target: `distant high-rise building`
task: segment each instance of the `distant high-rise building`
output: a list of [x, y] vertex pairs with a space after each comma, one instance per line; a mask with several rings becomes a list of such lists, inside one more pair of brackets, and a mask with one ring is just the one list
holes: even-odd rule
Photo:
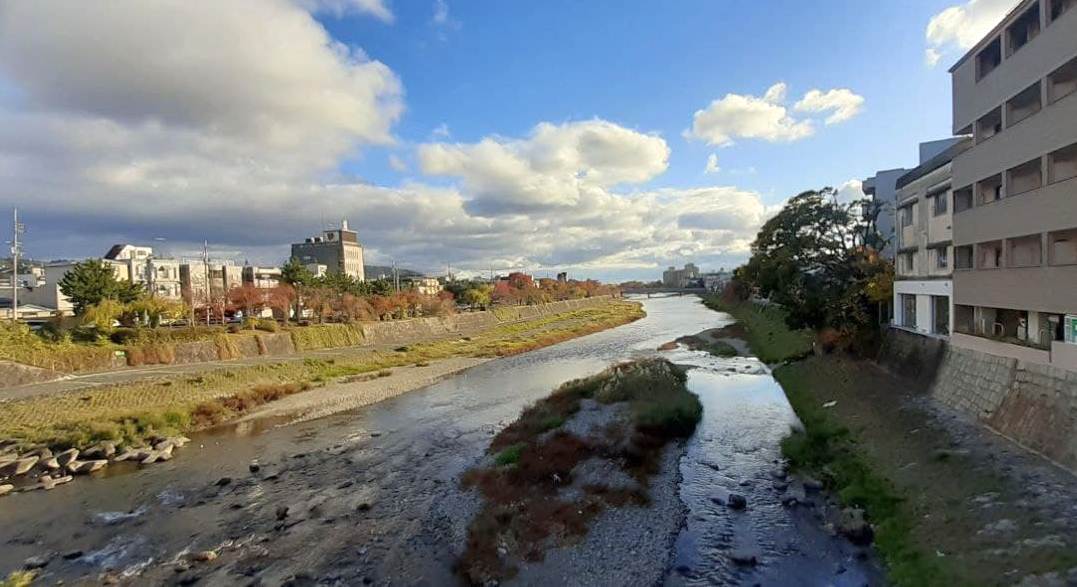
[[361, 281], [365, 280], [363, 250], [358, 238], [357, 232], [349, 229], [347, 219], [342, 221], [340, 229], [323, 231], [322, 235], [308, 238], [302, 243], [294, 243], [291, 247], [291, 255], [305, 265], [317, 264], [326, 266], [328, 272], [347, 275]]

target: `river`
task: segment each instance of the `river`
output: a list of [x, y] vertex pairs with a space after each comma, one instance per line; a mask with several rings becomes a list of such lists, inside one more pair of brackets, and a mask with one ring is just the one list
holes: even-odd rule
[[[103, 577], [136, 584], [199, 580], [199, 584], [361, 583], [442, 585], [456, 583], [451, 566], [475, 500], [459, 492], [455, 479], [481, 456], [492, 435], [528, 405], [564, 381], [597, 372], [614, 361], [655, 353], [656, 347], [675, 338], [728, 324], [729, 316], [708, 310], [694, 296], [644, 299], [647, 317], [634, 323], [525, 354], [486, 363], [434, 385], [357, 411], [290, 426], [248, 425], [201, 434], [172, 461], [135, 472], [115, 472], [96, 480], [82, 480], [49, 492], [33, 492], [0, 499], [0, 572], [20, 568], [28, 557], [50, 554], [42, 573], [51, 581], [98, 583]], [[681, 462], [681, 497], [690, 512], [668, 562], [667, 584], [862, 585], [880, 582], [875, 564], [857, 559], [856, 548], [825, 533], [808, 510], [783, 507], [771, 475], [780, 456], [779, 441], [797, 420], [766, 366], [751, 358], [722, 359], [680, 349], [666, 354], [675, 362], [693, 365], [688, 384], [704, 403], [704, 417]], [[224, 564], [174, 575], [167, 563], [182, 553], [209, 550], [238, 553]], [[713, 495], [732, 490], [747, 496], [749, 507], [740, 513], [714, 503]], [[728, 561], [730, 548], [757, 552], [761, 564], [743, 568]]]

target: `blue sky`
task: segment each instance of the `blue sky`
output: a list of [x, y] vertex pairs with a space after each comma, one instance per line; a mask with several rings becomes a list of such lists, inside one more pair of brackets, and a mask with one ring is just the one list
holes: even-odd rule
[[396, 262], [436, 274], [451, 262], [456, 269], [556, 271], [613, 280], [657, 277], [665, 265], [693, 261], [709, 270], [743, 263], [756, 230], [787, 198], [803, 190], [829, 185], [857, 192], [856, 181], [880, 169], [915, 165], [918, 142], [946, 137], [950, 129], [949, 64], [1000, 18], [1014, 0], [791, 1], [573, 2], [512, 2], [445, 0], [195, 0], [169, 3], [44, 1], [0, 4], [0, 149], [0, 207], [18, 206], [28, 225], [27, 251], [38, 258], [98, 256], [115, 242], [156, 243], [163, 253], [180, 257], [195, 254], [206, 239], [219, 257], [268, 264], [284, 262], [290, 244], [345, 218], [358, 229], [370, 263]]
[[[917, 141], [946, 137], [950, 130], [949, 77], [944, 66], [929, 69], [924, 62], [924, 30], [931, 17], [950, 4], [946, 1], [892, 2], [829, 1], [819, 4], [781, 0], [764, 2], [678, 2], [672, 9], [658, 10], [649, 3], [569, 2], [456, 2], [451, 7], [451, 17], [459, 22], [458, 30], [432, 25], [433, 5], [421, 2], [397, 3], [393, 25], [360, 16], [342, 19], [320, 17], [336, 39], [358, 44], [399, 73], [407, 89], [407, 112], [396, 130], [403, 141], [426, 142], [435, 128], [447, 123], [454, 141], [473, 142], [492, 134], [521, 136], [539, 121], [562, 122], [600, 117], [640, 131], [659, 131], [672, 147], [669, 170], [648, 185], [688, 187], [723, 181], [761, 192], [770, 204], [813, 186], [835, 185], [878, 169], [915, 164]], [[760, 94], [777, 81], [786, 81], [792, 94], [818, 87], [848, 87], [866, 98], [865, 111], [854, 120], [790, 145], [747, 141], [719, 150], [681, 137], [693, 112], [726, 93]], [[386, 160], [391, 151], [407, 158], [407, 149], [378, 149], [345, 168], [377, 182], [395, 182], [410, 175], [392, 171]], [[725, 173], [705, 178], [703, 171], [708, 154], [717, 151]]]

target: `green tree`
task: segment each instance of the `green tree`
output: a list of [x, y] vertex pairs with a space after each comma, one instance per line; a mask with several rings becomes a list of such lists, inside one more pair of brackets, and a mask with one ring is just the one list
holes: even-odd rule
[[790, 200], [779, 213], [764, 224], [752, 245], [752, 255], [747, 264], [736, 271], [736, 278], [754, 287], [760, 294], [785, 307], [789, 324], [793, 328], [832, 328], [848, 334], [875, 329], [877, 305], [885, 293], [885, 285], [892, 268], [877, 252], [884, 242], [876, 227], [878, 210], [867, 201], [839, 202], [832, 187], [819, 190], [803, 192]]
[[281, 281], [293, 286], [302, 285], [308, 285], [313, 281], [314, 277], [311, 271], [301, 263], [299, 259], [295, 257], [291, 257], [281, 268]]
[[91, 259], [74, 265], [71, 271], [67, 272], [59, 282], [60, 291], [73, 303], [76, 314], [83, 314], [88, 307], [99, 304], [103, 300], [113, 300], [125, 305], [145, 295], [145, 290], [141, 285], [117, 278], [112, 268], [101, 260]]

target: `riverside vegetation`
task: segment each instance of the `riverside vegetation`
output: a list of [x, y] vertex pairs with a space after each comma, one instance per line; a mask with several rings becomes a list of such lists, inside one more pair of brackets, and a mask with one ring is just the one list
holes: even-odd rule
[[[195, 376], [167, 377], [127, 384], [102, 386], [74, 393], [0, 403], [0, 439], [12, 440], [21, 448], [44, 446], [55, 449], [88, 446], [105, 440], [120, 445], [139, 445], [151, 438], [164, 437], [215, 425], [240, 415], [264, 403], [319, 385], [356, 376], [382, 377], [390, 369], [452, 357], [497, 357], [520, 353], [630, 322], [645, 315], [640, 304], [618, 300], [600, 306], [503, 325], [469, 336], [418, 343], [387, 352], [366, 351], [333, 360], [290, 360], [249, 366], [221, 368]], [[347, 325], [327, 325], [325, 336], [302, 340], [299, 348], [315, 348], [348, 341]]]
[[939, 425], [919, 397], [924, 391], [885, 372], [872, 362], [841, 353], [812, 356], [810, 332], [797, 332], [785, 326], [780, 308], [764, 309], [750, 302], [729, 303], [714, 295], [706, 299], [708, 307], [733, 315], [744, 328], [744, 337], [753, 351], [775, 362], [788, 361], [773, 371], [804, 427], [783, 440], [782, 451], [795, 471], [819, 479], [845, 506], [861, 509], [874, 530], [876, 548], [885, 561], [889, 580], [899, 586], [929, 586], [1011, 584], [1023, 578], [1063, 572], [1077, 564], [1070, 541], [1047, 521], [1059, 515], [1032, 500], [1027, 482], [1040, 476], [1033, 471], [1024, 471], [1017, 482], [995, 470], [1001, 465], [1021, 472], [1020, 462], [1004, 461], [986, 447], [980, 463], [970, 457], [967, 449], [956, 448], [953, 424]]
[[658, 472], [663, 451], [669, 443], [691, 436], [703, 412], [698, 398], [687, 390], [685, 370], [663, 359], [647, 359], [615, 365], [597, 375], [564, 383], [549, 396], [531, 406], [492, 440], [484, 464], [463, 474], [462, 485], [477, 490], [485, 502], [469, 528], [466, 550], [457, 563], [457, 571], [471, 584], [489, 584], [515, 576], [519, 563], [542, 561], [545, 551], [579, 539], [588, 532], [589, 525], [606, 507], [639, 506], [648, 504], [648, 480]]

